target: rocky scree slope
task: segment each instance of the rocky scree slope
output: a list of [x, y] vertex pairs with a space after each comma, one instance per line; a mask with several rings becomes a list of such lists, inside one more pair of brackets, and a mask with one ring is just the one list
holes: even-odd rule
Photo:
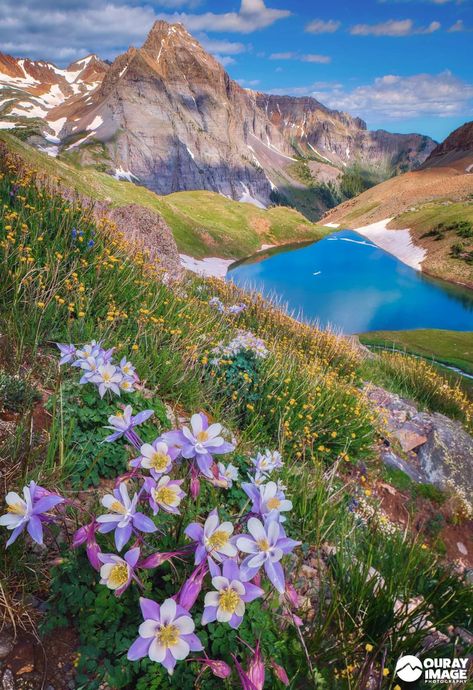
[[137, 182], [163, 194], [184, 190], [203, 189], [220, 192], [234, 199], [267, 206], [273, 197], [276, 185], [304, 187], [291, 173], [290, 165], [302, 158], [309, 159], [317, 178], [317, 163], [330, 167], [324, 173], [336, 179], [342, 170], [353, 163], [382, 165], [386, 174], [418, 166], [436, 145], [430, 138], [417, 135], [395, 135], [380, 131], [370, 133], [362, 120], [327, 108], [313, 99], [268, 96], [243, 89], [231, 79], [219, 62], [205, 51], [182, 25], [157, 21], [141, 48], [131, 48], [109, 65], [92, 55], [62, 70], [49, 63], [0, 56], [0, 128], [20, 127], [25, 138], [36, 133], [35, 144], [48, 150], [51, 155], [64, 154], [78, 155], [80, 162], [98, 164], [114, 176]]

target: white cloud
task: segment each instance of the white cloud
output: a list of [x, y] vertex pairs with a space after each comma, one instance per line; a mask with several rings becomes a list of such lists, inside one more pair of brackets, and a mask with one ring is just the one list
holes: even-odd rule
[[463, 20], [457, 20], [448, 30], [449, 33], [454, 33], [466, 31], [468, 30], [465, 26]]
[[317, 89], [313, 85], [306, 90], [306, 95], [311, 95], [331, 108], [346, 111], [369, 119], [378, 116], [388, 119], [404, 119], [422, 116], [442, 117], [468, 115], [471, 111], [473, 96], [473, 84], [465, 82], [448, 71], [437, 74], [419, 74], [410, 76], [386, 75], [375, 79], [372, 83], [347, 90], [340, 86]]
[[331, 62], [331, 57], [329, 56], [317, 54], [306, 54], [301, 57], [301, 60], [304, 62], [314, 63], [327, 64]]
[[252, 80], [242, 79], [238, 79], [237, 81], [240, 85], [241, 86], [245, 88], [251, 88], [259, 85], [261, 80], [257, 79]]
[[236, 61], [233, 57], [229, 56], [221, 56], [217, 54], [215, 54], [215, 58], [225, 67], [236, 63]]
[[389, 20], [375, 24], [358, 24], [351, 27], [350, 32], [352, 35], [365, 36], [371, 35], [376, 36], [402, 37], [417, 34], [430, 34], [440, 29], [441, 25], [438, 21], [432, 21], [427, 27], [419, 27], [415, 25], [412, 19], [405, 19], [403, 20]]
[[306, 32], [317, 34], [326, 33], [333, 33], [337, 31], [341, 26], [341, 22], [336, 20], [327, 20], [315, 19], [307, 24], [305, 28]]
[[[202, 14], [181, 12], [157, 13], [147, 0], [83, 0], [79, 3], [73, 3], [69, 0], [1, 0], [0, 23], [0, 50], [20, 56], [57, 61], [63, 63], [94, 52], [105, 58], [112, 59], [131, 45], [141, 45], [155, 20], [161, 18], [171, 21], [182, 21], [189, 30], [196, 32], [232, 31], [246, 33], [269, 26], [275, 22], [291, 15], [290, 11], [268, 8], [263, 0], [242, 0], [239, 12], [217, 13], [207, 12]], [[170, 10], [186, 8], [193, 9], [200, 5], [203, 0], [160, 0], [156, 3], [162, 8]], [[241, 43], [226, 41], [208, 50], [224, 55], [236, 54], [246, 49]]]
[[209, 38], [206, 34], [201, 34], [197, 36], [197, 38], [207, 51], [213, 54], [223, 54], [232, 55], [239, 54], [246, 51], [248, 47], [244, 44], [239, 42], [234, 42], [227, 40], [222, 40]]
[[268, 27], [277, 21], [292, 15], [289, 10], [267, 8], [264, 0], [241, 0], [241, 6], [239, 12], [216, 13], [210, 12], [199, 14], [178, 13], [170, 14], [160, 14], [159, 18], [174, 22], [181, 22], [191, 31], [220, 31], [242, 33], [250, 33], [256, 30]]
[[305, 62], [326, 64], [331, 62], [331, 58], [330, 56], [315, 54], [301, 54], [294, 52], [289, 51], [287, 52], [272, 53], [269, 57], [270, 60], [297, 60]]

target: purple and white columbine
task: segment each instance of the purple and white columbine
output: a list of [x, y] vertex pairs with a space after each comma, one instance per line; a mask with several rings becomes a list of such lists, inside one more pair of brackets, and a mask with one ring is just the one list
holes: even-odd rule
[[114, 554], [99, 553], [98, 557], [102, 565], [100, 569], [100, 574], [101, 578], [100, 583], [105, 585], [114, 592], [118, 598], [128, 587], [133, 579], [139, 581], [134, 572], [134, 570], [140, 555], [140, 549], [136, 547], [131, 549], [124, 554], [124, 558]]
[[120, 395], [120, 385], [122, 382], [124, 377], [119, 368], [109, 362], [105, 364], [99, 364], [96, 373], [90, 378], [90, 382], [95, 383], [98, 387], [100, 397], [103, 398], [106, 392], [109, 390], [117, 395]]
[[107, 494], [102, 499], [102, 504], [112, 512], [97, 517], [97, 522], [100, 526], [98, 531], [102, 533], [107, 533], [115, 530], [115, 542], [117, 550], [121, 551], [124, 546], [130, 539], [134, 529], [141, 532], [150, 533], [156, 532], [157, 528], [151, 519], [136, 510], [138, 499], [137, 493], [130, 499], [127, 488], [126, 483], [122, 482], [117, 489], [114, 489], [113, 494]]
[[203, 527], [198, 523], [190, 523], [185, 530], [185, 534], [197, 544], [195, 555], [195, 564], [198, 565], [206, 558], [221, 562], [226, 558], [234, 558], [237, 554], [237, 550], [233, 542], [232, 536], [234, 528], [230, 522], [225, 522], [220, 525], [217, 509], [213, 509], [207, 518]]
[[285, 517], [280, 515], [280, 513], [292, 510], [292, 502], [284, 497], [285, 495], [276, 482], [271, 481], [267, 483], [259, 485], [251, 484], [243, 484], [242, 487], [249, 498], [253, 501], [251, 511], [264, 517], [265, 518], [271, 515], [276, 516], [281, 522], [285, 522]]
[[184, 458], [189, 459], [195, 458], [200, 471], [207, 476], [213, 462], [213, 455], [224, 454], [233, 451], [235, 447], [233, 444], [226, 442], [220, 434], [222, 430], [222, 425], [217, 423], [209, 425], [207, 416], [203, 413], [199, 413], [192, 415], [190, 422], [191, 428], [185, 427], [181, 430], [182, 444], [182, 448], [181, 453]]
[[283, 463], [281, 455], [278, 451], [270, 451], [267, 449], [263, 454], [258, 452], [256, 458], [251, 458], [251, 461], [255, 468], [256, 473], [262, 475], [268, 475], [273, 471], [283, 467]]
[[237, 536], [236, 543], [239, 550], [250, 555], [243, 560], [240, 569], [242, 580], [247, 581], [253, 579], [263, 565], [267, 576], [278, 592], [283, 593], [285, 589], [285, 576], [280, 561], [284, 555], [289, 553], [301, 543], [286, 537], [284, 530], [278, 521], [272, 518], [266, 520], [264, 524], [258, 519], [253, 517], [248, 520], [248, 527], [249, 535]]
[[132, 417], [132, 407], [128, 404], [122, 413], [118, 413], [109, 417], [108, 420], [109, 424], [105, 428], [112, 430], [114, 432], [104, 439], [105, 442], [112, 442], [123, 436], [136, 448], [140, 451], [142, 442], [134, 430], [135, 427], [148, 420], [154, 414], [154, 410], [145, 410]]
[[29, 485], [23, 488], [23, 499], [17, 492], [9, 492], [5, 498], [7, 505], [7, 513], [0, 517], [0, 525], [13, 531], [5, 546], [10, 546], [17, 538], [22, 531], [26, 528], [33, 541], [41, 545], [43, 544], [43, 522], [49, 522], [53, 519], [45, 513], [64, 501], [59, 495], [51, 493], [31, 481]]
[[178, 453], [177, 449], [168, 446], [161, 438], [157, 438], [151, 444], [147, 443], [143, 444], [140, 449], [140, 457], [130, 462], [131, 466], [144, 468], [149, 470], [152, 477], [157, 479], [162, 475], [171, 471], [173, 461], [177, 458]]
[[59, 350], [61, 355], [59, 363], [60, 366], [64, 364], [69, 363], [76, 357], [76, 350], [75, 346], [71, 344], [67, 344], [55, 343]]
[[150, 599], [140, 598], [140, 604], [144, 621], [139, 628], [139, 636], [128, 650], [127, 658], [132, 661], [138, 660], [146, 656], [153, 661], [160, 663], [172, 674], [177, 661], [185, 659], [191, 651], [203, 651], [203, 646], [199, 639], [194, 633], [195, 625], [188, 611], [171, 599], [167, 599], [160, 605]]
[[264, 594], [264, 590], [249, 582], [243, 582], [241, 576], [239, 568], [235, 561], [231, 559], [226, 559], [223, 564], [222, 575], [218, 573], [212, 578], [212, 584], [216, 591], [209, 592], [205, 595], [204, 608], [202, 619], [202, 625], [215, 621], [222, 622], [228, 622], [231, 627], [235, 629], [241, 624], [245, 611], [245, 604], [250, 602]]
[[153, 478], [147, 478], [144, 483], [144, 488], [149, 496], [149, 502], [155, 516], [160, 508], [167, 512], [180, 515], [178, 507], [183, 499], [186, 495], [180, 488], [184, 480], [173, 480], [167, 475], [163, 475], [157, 483]]

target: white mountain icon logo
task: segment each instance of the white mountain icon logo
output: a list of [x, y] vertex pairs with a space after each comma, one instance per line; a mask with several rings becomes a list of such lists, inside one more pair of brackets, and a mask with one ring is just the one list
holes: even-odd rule
[[406, 682], [413, 682], [420, 678], [423, 672], [423, 666], [420, 660], [416, 656], [410, 655], [401, 656], [397, 662], [395, 672], [400, 679]]

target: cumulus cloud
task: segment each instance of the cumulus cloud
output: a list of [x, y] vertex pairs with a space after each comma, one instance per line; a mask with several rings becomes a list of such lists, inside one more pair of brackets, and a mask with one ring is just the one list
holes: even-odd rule
[[279, 20], [291, 16], [291, 11], [282, 9], [275, 9], [267, 7], [264, 0], [241, 0], [241, 6], [239, 12], [216, 13], [212, 12], [197, 14], [190, 14], [183, 12], [178, 12], [171, 14], [160, 14], [159, 18], [171, 21], [181, 21], [190, 31], [224, 31], [240, 33], [250, 33], [256, 30], [266, 28]]
[[215, 54], [215, 58], [225, 67], [236, 63], [236, 61], [233, 57], [229, 56], [221, 56], [217, 54]]
[[[467, 83], [447, 70], [438, 74], [419, 74], [410, 76], [388, 75], [377, 78], [370, 84], [359, 86], [349, 91], [339, 85], [316, 88], [315, 84], [305, 88], [305, 95], [311, 95], [331, 108], [346, 111], [371, 119], [378, 116], [388, 119], [404, 119], [422, 116], [442, 117], [468, 115], [471, 111], [473, 99], [473, 84]], [[299, 86], [297, 95], [303, 95]]]
[[305, 62], [326, 64], [331, 62], [331, 57], [329, 56], [317, 54], [301, 54], [294, 52], [289, 51], [285, 52], [272, 53], [269, 57], [270, 60], [297, 60]]
[[308, 23], [305, 28], [306, 32], [317, 34], [326, 33], [333, 33], [337, 31], [341, 26], [341, 22], [336, 20], [327, 20], [315, 19]]
[[432, 21], [427, 27], [417, 27], [412, 19], [405, 19], [403, 20], [389, 20], [375, 24], [358, 24], [351, 27], [350, 32], [352, 35], [365, 36], [371, 35], [376, 36], [402, 37], [417, 34], [430, 34], [440, 29], [441, 25], [438, 21]]
[[209, 38], [206, 34], [199, 34], [197, 37], [200, 42], [208, 52], [215, 54], [221, 54], [232, 55], [239, 54], [246, 51], [248, 47], [244, 44], [239, 42], [234, 42], [227, 40], [222, 40]]
[[[112, 59], [130, 45], [141, 45], [156, 18], [173, 22], [182, 21], [190, 31], [197, 32], [229, 31], [247, 33], [264, 28], [291, 14], [289, 10], [268, 8], [264, 0], [242, 0], [239, 12], [218, 13], [206, 12], [200, 14], [183, 11], [167, 12], [156, 12], [151, 4], [141, 0], [81, 0], [81, 4], [63, 0], [1, 0], [2, 11], [0, 15], [0, 50], [36, 59], [46, 59], [63, 63], [82, 57], [88, 53], [95, 52], [104, 58]], [[202, 0], [159, 0], [158, 5], [166, 10], [191, 10], [200, 6]], [[227, 41], [227, 49], [209, 48], [213, 52], [229, 55], [244, 51], [243, 44]]]
[[457, 20], [448, 30], [449, 33], [455, 33], [459, 32], [468, 31], [467, 30], [464, 24], [463, 20]]
[[259, 85], [261, 80], [257, 79], [251, 80], [242, 79], [238, 79], [237, 81], [240, 85], [241, 86], [245, 88], [251, 88]]

